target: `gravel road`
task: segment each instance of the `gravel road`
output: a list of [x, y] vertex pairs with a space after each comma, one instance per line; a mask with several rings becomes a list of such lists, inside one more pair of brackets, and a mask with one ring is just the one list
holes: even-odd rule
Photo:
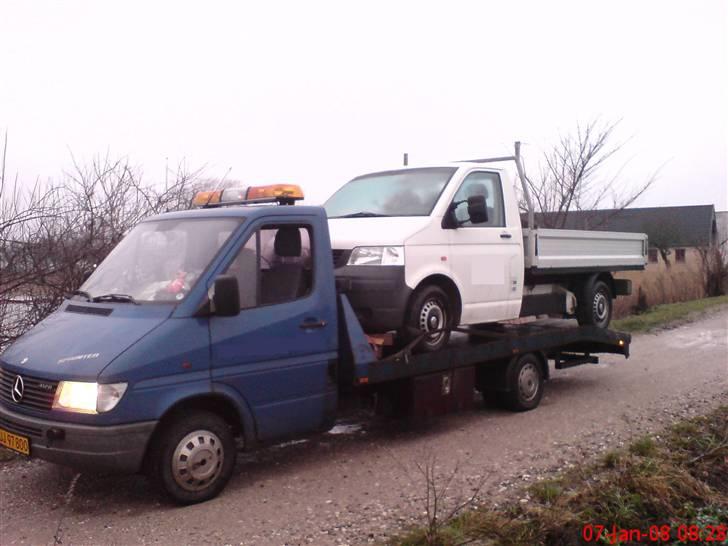
[[15, 460], [0, 464], [0, 544], [99, 544], [104, 543], [127, 544], [356, 544], [379, 541], [423, 517], [425, 482], [414, 463], [433, 461], [437, 480], [447, 480], [458, 468], [450, 486], [448, 504], [467, 497], [479, 488], [478, 502], [492, 504], [515, 498], [528, 502], [523, 486], [562, 468], [589, 458], [606, 449], [622, 446], [635, 436], [662, 428], [676, 419], [699, 414], [728, 401], [728, 308], [722, 308], [694, 322], [656, 333], [633, 336], [632, 358], [604, 357], [600, 364], [554, 372], [539, 409], [521, 414], [482, 408], [415, 426], [398, 423], [351, 423], [309, 440], [285, 444], [251, 455], [241, 455], [234, 477], [220, 497], [204, 504], [179, 509], [160, 498], [143, 478], [84, 474], [39, 461]]

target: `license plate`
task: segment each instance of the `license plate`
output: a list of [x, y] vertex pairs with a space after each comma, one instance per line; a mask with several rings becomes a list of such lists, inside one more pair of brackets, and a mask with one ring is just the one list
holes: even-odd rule
[[28, 438], [11, 433], [1, 428], [0, 429], [0, 445], [27, 456], [30, 456], [30, 442]]

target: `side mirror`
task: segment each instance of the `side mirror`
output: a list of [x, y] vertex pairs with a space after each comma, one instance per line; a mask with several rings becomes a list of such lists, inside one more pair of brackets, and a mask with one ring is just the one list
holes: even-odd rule
[[485, 196], [481, 195], [468, 196], [467, 203], [467, 208], [470, 221], [474, 224], [484, 223], [488, 221], [488, 216]]
[[235, 316], [239, 314], [240, 310], [240, 303], [239, 290], [237, 278], [231, 275], [219, 275], [214, 282], [214, 294], [212, 298], [212, 302], [214, 307], [214, 314], [218, 316]]

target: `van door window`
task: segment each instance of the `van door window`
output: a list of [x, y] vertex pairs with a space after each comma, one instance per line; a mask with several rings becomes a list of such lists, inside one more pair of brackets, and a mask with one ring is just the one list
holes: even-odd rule
[[[463, 201], [455, 210], [455, 215], [461, 226], [490, 227], [505, 227], [505, 221], [502, 189], [499, 175], [494, 172], [473, 172], [466, 177], [454, 198], [454, 202]], [[469, 217], [467, 207], [467, 198], [476, 195], [485, 195], [488, 220], [486, 222], [472, 223]]]
[[311, 226], [288, 225], [265, 226], [250, 237], [224, 273], [237, 277], [238, 283], [241, 309], [287, 302], [304, 297], [310, 293], [313, 285], [312, 257], [311, 252]]

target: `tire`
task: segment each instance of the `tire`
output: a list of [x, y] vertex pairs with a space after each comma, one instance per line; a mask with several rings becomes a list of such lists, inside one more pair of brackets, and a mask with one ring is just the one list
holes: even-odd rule
[[507, 376], [508, 392], [498, 392], [501, 403], [508, 409], [515, 411], [527, 411], [536, 408], [539, 404], [543, 395], [544, 385], [544, 376], [540, 360], [535, 354], [526, 354], [511, 361], [506, 371]]
[[589, 325], [604, 329], [608, 328], [611, 319], [613, 302], [611, 291], [608, 285], [604, 281], [596, 280], [595, 281], [586, 283], [581, 292], [579, 300], [577, 303], [577, 320], [580, 325]]
[[177, 503], [185, 505], [206, 501], [216, 496], [225, 487], [233, 472], [236, 456], [236, 449], [232, 431], [224, 419], [214, 413], [205, 411], [181, 414], [161, 430], [152, 445], [148, 470], [149, 477], [164, 494]]
[[[446, 292], [436, 285], [428, 285], [418, 289], [413, 296], [406, 315], [406, 326], [405, 339], [410, 342], [423, 333], [428, 331], [453, 328], [453, 307]], [[415, 348], [416, 352], [435, 352], [440, 350], [449, 342], [450, 332], [446, 331], [424, 336]]]

